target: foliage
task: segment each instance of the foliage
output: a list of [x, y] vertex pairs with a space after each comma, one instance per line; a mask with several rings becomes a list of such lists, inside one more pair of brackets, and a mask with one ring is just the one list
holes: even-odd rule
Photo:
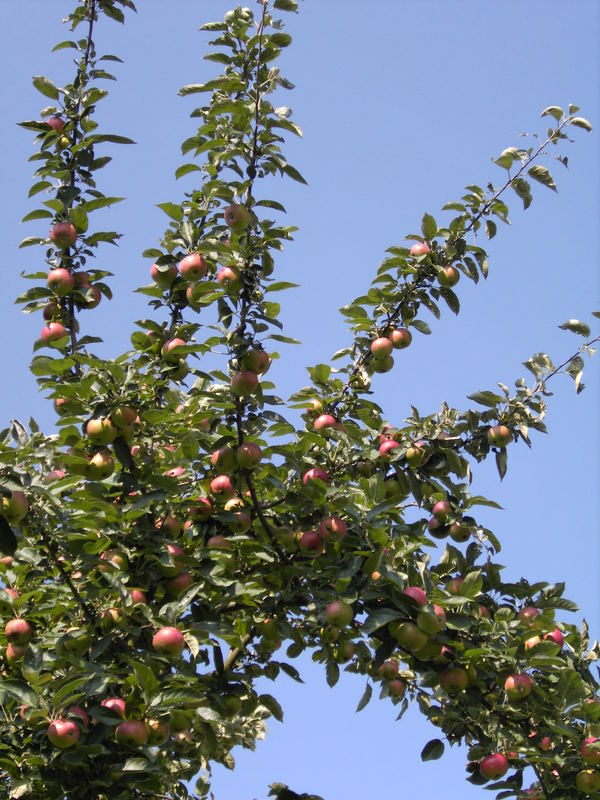
[[[507, 173], [501, 185], [468, 186], [443, 223], [426, 213], [412, 243], [390, 247], [368, 291], [341, 310], [354, 334], [350, 346], [309, 370], [310, 382], [284, 403], [265, 374], [278, 346], [295, 343], [283, 334], [275, 293], [292, 287], [275, 277], [275, 257], [296, 230], [277, 221], [286, 209], [263, 193], [261, 180], [275, 174], [305, 182], [283, 153], [285, 135], [302, 135], [288, 108], [271, 104], [273, 92], [293, 88], [274, 63], [291, 41], [276, 14], [298, 10], [295, 0], [260, 1], [258, 14], [240, 7], [202, 29], [214, 37], [207, 57], [223, 72], [207, 83], [184, 86], [180, 95], [201, 95], [197, 133], [183, 143], [178, 177], [198, 174], [198, 187], [160, 206], [169, 220], [159, 248], [147, 248], [153, 282], [142, 289], [155, 316], [136, 323], [131, 351], [109, 361], [93, 355], [97, 336], [81, 334], [80, 316], [111, 296], [107, 271], [90, 267], [100, 247], [117, 242], [118, 232], [94, 230], [94, 211], [122, 200], [98, 190], [96, 173], [109, 162], [103, 145], [132, 143], [124, 136], [99, 132], [94, 116], [116, 55], [98, 56], [92, 35], [104, 16], [122, 23], [131, 0], [81, 0], [66, 22], [88, 27], [84, 37], [56, 45], [75, 52], [76, 78], [63, 88], [41, 75], [33, 83], [52, 103], [41, 111], [46, 120], [21, 123], [36, 134], [36, 179], [29, 196], [48, 196], [23, 221], [48, 221], [53, 235], [28, 237], [21, 246], [40, 245], [48, 269], [26, 277], [34, 283], [17, 301], [47, 320], [30, 367], [58, 410], [58, 431], [50, 435], [15, 421], [0, 435], [1, 542], [4, 617], [28, 621], [29, 630], [7, 628], [0, 695], [4, 706], [1, 797], [137, 798], [206, 796], [214, 760], [232, 768], [235, 745], [253, 748], [269, 716], [283, 717], [277, 698], [255, 688], [260, 677], [302, 679], [291, 662], [306, 649], [325, 666], [328, 685], [336, 684], [341, 668], [367, 678], [360, 711], [377, 691], [404, 712], [414, 701], [447, 743], [469, 744], [468, 780], [490, 786], [479, 767], [489, 754], [503, 753], [511, 769], [491, 785], [503, 797], [581, 798], [582, 773], [599, 762], [580, 753], [583, 739], [599, 732], [598, 684], [590, 671], [600, 652], [584, 630], [556, 618], [557, 612], [576, 610], [561, 584], [503, 582], [497, 537], [478, 523], [473, 509], [496, 504], [469, 491], [474, 464], [492, 456], [504, 478], [509, 448], [543, 430], [548, 382], [559, 370], [569, 373], [580, 392], [583, 358], [593, 352], [590, 326], [574, 319], [561, 326], [584, 340], [577, 352], [558, 367], [543, 353], [524, 363], [535, 379], [472, 394], [473, 409], [442, 408], [389, 426], [371, 394], [371, 375], [393, 368], [393, 351], [410, 345], [412, 332], [431, 333], [421, 312], [461, 311], [456, 281], [486, 278], [489, 264], [477, 233], [495, 237], [498, 223], [508, 223], [508, 189], [530, 206], [533, 181], [555, 190], [555, 180], [539, 159], [567, 140], [571, 128], [591, 129], [576, 107], [544, 109], [552, 125], [530, 148], [505, 148], [495, 163]], [[506, 682], [510, 675], [528, 675], [533, 691], [516, 695]], [[437, 738], [423, 746], [423, 760], [441, 758], [445, 742]], [[540, 787], [521, 792], [525, 767], [534, 767]], [[273, 783], [271, 797], [312, 797]], [[282, 407], [303, 410], [301, 427], [282, 413]], [[54, 736], [58, 720], [69, 722], [70, 739]], [[195, 796], [183, 784], [198, 775]]]

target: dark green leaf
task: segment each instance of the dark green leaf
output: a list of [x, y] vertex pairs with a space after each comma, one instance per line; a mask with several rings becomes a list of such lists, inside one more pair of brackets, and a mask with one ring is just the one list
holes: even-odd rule
[[440, 759], [444, 752], [444, 745], [442, 741], [438, 739], [433, 739], [426, 744], [421, 753], [421, 758], [423, 762]]

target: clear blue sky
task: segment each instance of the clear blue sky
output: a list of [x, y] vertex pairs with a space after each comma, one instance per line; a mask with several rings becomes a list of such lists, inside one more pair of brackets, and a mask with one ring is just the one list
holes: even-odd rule
[[[431, 322], [434, 336], [417, 336], [390, 374], [376, 377], [375, 389], [390, 421], [400, 423], [415, 405], [423, 412], [435, 411], [443, 399], [465, 408], [467, 394], [527, 374], [520, 362], [541, 349], [561, 361], [578, 347], [578, 338], [556, 327], [570, 317], [590, 319], [590, 311], [598, 308], [599, 114], [598, 77], [599, 5], [593, 1], [441, 0], [304, 0], [299, 17], [287, 17], [294, 42], [279, 64], [298, 89], [280, 99], [291, 107], [306, 136], [288, 147], [289, 160], [309, 179], [309, 188], [281, 182], [276, 189], [299, 233], [276, 266], [280, 277], [304, 285], [282, 298], [287, 334], [301, 338], [304, 346], [285, 350], [272, 372], [286, 395], [307, 381], [303, 366], [323, 360], [348, 341], [338, 309], [366, 288], [386, 248], [417, 229], [424, 210], [444, 219], [438, 209], [469, 183], [500, 182], [504, 174], [489, 161], [508, 145], [520, 145], [522, 130], [545, 132], [538, 113], [548, 104], [576, 102], [597, 129], [591, 135], [579, 130], [568, 150], [570, 170], [552, 165], [560, 194], [536, 186], [533, 206], [524, 214], [512, 198], [512, 225], [490, 243], [490, 279], [482, 286], [458, 284], [463, 314]], [[142, 249], [156, 245], [166, 219], [153, 204], [180, 198], [187, 184], [173, 180], [181, 142], [195, 130], [188, 116], [195, 100], [176, 98], [180, 85], [206, 80], [213, 68], [201, 59], [207, 36], [196, 32], [202, 22], [222, 18], [229, 0], [140, 0], [140, 13], [123, 29], [108, 22], [97, 30], [98, 49], [124, 57], [111, 98], [99, 107], [105, 129], [135, 138], [137, 147], [113, 149], [114, 161], [100, 176], [99, 189], [129, 199], [103, 214], [103, 223], [126, 233], [118, 249], [104, 248], [98, 265], [114, 271], [115, 300], [86, 315], [87, 332], [104, 336], [103, 354], [117, 354], [127, 348], [132, 319], [146, 316], [145, 301], [130, 291], [148, 280], [149, 263], [140, 257]], [[483, 791], [464, 782], [465, 752], [456, 749], [440, 762], [420, 764], [419, 750], [434, 733], [414, 711], [395, 724], [393, 706], [374, 701], [358, 716], [354, 712], [364, 681], [346, 676], [334, 690], [327, 689], [321, 668], [302, 663], [306, 686], [298, 687], [285, 677], [275, 688], [287, 714], [285, 726], [272, 721], [268, 737], [254, 753], [236, 752], [238, 768], [233, 774], [216, 767], [213, 789], [217, 800], [263, 800], [272, 780], [334, 800], [396, 795], [453, 800], [481, 797]], [[586, 391], [576, 399], [571, 379], [557, 378], [549, 403], [549, 436], [533, 435], [533, 449], [510, 447], [508, 475], [501, 486], [492, 465], [476, 469], [474, 487], [503, 504], [505, 511], [485, 511], [478, 517], [501, 537], [507, 576], [567, 581], [567, 595], [581, 605], [596, 637], [600, 633], [598, 475], [600, 385], [597, 359], [587, 364]], [[1, 0], [0, 9], [3, 175], [1, 234], [4, 245], [2, 308], [4, 389], [0, 397], [0, 424], [15, 416], [26, 420], [32, 413], [49, 432], [54, 414], [38, 395], [27, 367], [41, 318], [23, 318], [11, 299], [25, 287], [18, 272], [40, 270], [44, 264], [35, 249], [17, 250], [21, 237], [46, 233], [43, 222], [19, 226], [17, 221], [34, 206], [26, 199], [32, 171], [30, 134], [13, 125], [17, 120], [37, 118], [45, 100], [31, 88], [31, 74], [46, 74], [59, 84], [71, 78], [68, 51], [50, 56], [52, 44], [68, 36], [59, 23], [72, 6], [62, 0]]]

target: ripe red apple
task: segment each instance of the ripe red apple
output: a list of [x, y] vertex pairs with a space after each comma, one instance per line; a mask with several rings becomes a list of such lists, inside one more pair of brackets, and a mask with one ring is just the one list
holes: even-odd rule
[[377, 669], [377, 676], [382, 678], [386, 680], [390, 680], [394, 679], [397, 675], [399, 670], [399, 665], [397, 661], [391, 659], [386, 661]]
[[64, 249], [74, 244], [77, 239], [77, 231], [73, 224], [65, 222], [58, 222], [53, 225], [50, 232], [50, 239], [57, 248]]
[[391, 355], [393, 349], [393, 345], [390, 339], [385, 337], [379, 337], [371, 342], [370, 349], [373, 356], [378, 359], [384, 359]]
[[83, 728], [87, 728], [89, 724], [89, 719], [87, 713], [83, 709], [78, 706], [71, 706], [68, 710], [68, 714], [74, 715], [78, 717], [80, 721]]
[[402, 594], [403, 594], [411, 598], [416, 604], [420, 606], [424, 606], [427, 602], [427, 596], [424, 590], [419, 587], [413, 586], [408, 586], [402, 590]]
[[236, 465], [236, 452], [228, 445], [214, 451], [211, 456], [211, 465], [216, 469], [220, 471], [226, 471], [233, 470]]
[[65, 749], [75, 745], [79, 738], [80, 732], [78, 725], [73, 721], [59, 718], [51, 722], [47, 730], [47, 736], [51, 743], [57, 747]]
[[270, 361], [268, 354], [263, 350], [256, 349], [252, 348], [245, 353], [240, 360], [240, 365], [243, 370], [248, 370], [256, 373], [260, 375], [264, 374], [269, 369]]
[[251, 222], [252, 218], [250, 213], [246, 207], [240, 204], [234, 204], [224, 208], [224, 216], [225, 222], [233, 232], [240, 233], [248, 228]]
[[164, 342], [161, 348], [161, 354], [165, 361], [175, 364], [179, 363], [185, 359], [186, 355], [185, 353], [181, 353], [173, 352], [174, 348], [185, 346], [186, 342], [182, 338], [175, 337]]
[[403, 681], [399, 678], [395, 678], [389, 681], [388, 686], [389, 696], [400, 699], [404, 696], [406, 691], [406, 687]]
[[524, 673], [515, 673], [507, 677], [505, 681], [504, 687], [507, 694], [511, 700], [518, 701], [524, 699], [531, 693], [534, 684], [532, 678], [528, 675]]
[[65, 121], [60, 117], [56, 115], [52, 115], [45, 121], [51, 129], [57, 132], [59, 132], [63, 130], [65, 126]]
[[298, 541], [298, 544], [301, 552], [308, 555], [314, 555], [322, 552], [323, 548], [323, 540], [318, 531], [314, 530], [310, 530], [302, 533]]
[[233, 296], [237, 295], [241, 287], [241, 275], [239, 270], [236, 265], [229, 265], [221, 268], [217, 275], [217, 281], [226, 294]]
[[147, 743], [151, 746], [159, 746], [165, 743], [170, 738], [170, 726], [168, 722], [162, 722], [157, 719], [149, 719], [145, 722], [148, 733], [148, 738]]
[[112, 711], [123, 719], [125, 719], [126, 715], [126, 703], [124, 699], [116, 697], [110, 697], [103, 700], [100, 705]]
[[408, 329], [404, 328], [399, 328], [391, 331], [388, 336], [394, 349], [403, 349], [409, 346], [412, 341], [412, 335]]
[[133, 605], [146, 605], [146, 596], [144, 592], [136, 588], [128, 588], [127, 593], [131, 599]]
[[467, 673], [464, 669], [457, 667], [449, 668], [440, 673], [439, 678], [441, 688], [449, 694], [455, 694], [467, 688], [469, 682]]
[[531, 650], [538, 646], [542, 641], [541, 637], [538, 635], [528, 638], [524, 643], [524, 648], [526, 651]]
[[325, 613], [328, 624], [340, 627], [346, 627], [353, 621], [354, 613], [351, 605], [339, 600], [334, 600], [327, 605]]
[[109, 477], [114, 471], [114, 461], [108, 450], [100, 450], [90, 457], [85, 472], [86, 476], [91, 480], [103, 480]]
[[233, 547], [232, 543], [225, 536], [221, 535], [213, 535], [208, 539], [207, 543], [207, 547], [215, 548], [220, 549], [232, 549]]
[[412, 622], [405, 621], [403, 622], [393, 622], [389, 624], [389, 629], [390, 633], [400, 644], [403, 649], [411, 651], [417, 651], [423, 648], [429, 642], [429, 636], [422, 631]]
[[69, 335], [66, 329], [61, 323], [55, 322], [50, 322], [49, 324], [43, 327], [39, 338], [45, 343], [51, 343], [62, 339]]
[[447, 287], [451, 287], [457, 284], [460, 278], [460, 273], [457, 268], [452, 265], [448, 265], [439, 272], [437, 278], [440, 285]]
[[581, 751], [582, 760], [587, 764], [598, 766], [600, 765], [600, 739], [594, 736], [590, 736], [585, 739], [581, 746], [580, 753]]
[[9, 665], [11, 665], [21, 660], [24, 656], [27, 650], [27, 645], [22, 645], [24, 646], [14, 644], [11, 642], [9, 642], [6, 649], [6, 660]]
[[526, 627], [531, 628], [535, 627], [536, 623], [535, 621], [540, 613], [538, 609], [532, 606], [526, 606], [521, 609], [518, 616], [521, 621]]
[[253, 468], [259, 464], [261, 459], [262, 453], [261, 448], [256, 443], [250, 442], [245, 442], [238, 447], [235, 456], [238, 465], [245, 469], [249, 469]]
[[173, 566], [159, 563], [159, 569], [164, 576], [173, 577], [181, 573], [183, 570], [185, 562], [185, 551], [178, 545], [171, 543], [167, 543], [165, 548], [171, 557], [173, 562]]
[[56, 294], [61, 297], [65, 296], [71, 293], [75, 285], [75, 279], [68, 269], [62, 268], [52, 269], [48, 274], [47, 279], [47, 287]]
[[506, 447], [512, 440], [512, 435], [509, 429], [504, 425], [500, 424], [500, 425], [490, 427], [487, 432], [487, 438], [490, 445], [500, 447]]
[[190, 573], [186, 572], [182, 572], [167, 582], [166, 586], [168, 593], [172, 596], [177, 597], [193, 584], [193, 579]]
[[228, 475], [219, 475], [212, 480], [210, 484], [210, 491], [216, 498], [224, 502], [234, 496], [235, 490]]
[[322, 521], [319, 526], [319, 533], [324, 541], [328, 541], [335, 542], [340, 540], [346, 535], [346, 523], [339, 517], [335, 516], [331, 516]]
[[589, 795], [596, 793], [600, 790], [600, 771], [590, 769], [586, 769], [580, 771], [576, 776], [575, 782], [578, 790], [583, 793]]
[[430, 248], [426, 243], [418, 242], [411, 246], [410, 251], [410, 255], [414, 257], [418, 257], [423, 255], [430, 254]]
[[121, 744], [127, 747], [134, 748], [146, 744], [148, 737], [148, 731], [145, 724], [138, 720], [125, 720], [118, 725], [115, 730], [115, 738]]
[[63, 470], [55, 469], [48, 472], [44, 474], [44, 483], [51, 483], [57, 480], [64, 478], [66, 474]]
[[564, 646], [564, 638], [562, 632], [556, 626], [553, 631], [549, 632], [544, 635], [544, 639], [552, 641], [560, 647]]
[[480, 765], [480, 774], [485, 778], [489, 780], [496, 780], [504, 776], [508, 770], [508, 762], [505, 756], [499, 753], [494, 753], [483, 758]]
[[313, 427], [315, 431], [322, 431], [330, 429], [335, 429], [337, 426], [337, 420], [332, 415], [328, 414], [323, 414], [314, 419]]
[[443, 523], [447, 521], [448, 518], [452, 511], [452, 508], [449, 502], [444, 500], [445, 501], [439, 501], [435, 503], [432, 509], [432, 514], [434, 518]]
[[385, 460], [389, 460], [392, 455], [394, 450], [401, 448], [401, 444], [393, 439], [387, 439], [381, 443], [379, 447], [379, 454], [381, 458]]
[[170, 657], [179, 656], [184, 648], [185, 644], [185, 640], [183, 635], [177, 628], [168, 626], [160, 629], [155, 633], [152, 640], [152, 644], [157, 653]]
[[328, 473], [320, 467], [315, 467], [310, 469], [304, 474], [303, 479], [303, 484], [306, 485], [310, 482], [318, 479], [324, 483], [328, 483], [329, 479]]
[[463, 522], [465, 521], [458, 521], [450, 524], [448, 531], [452, 540], [458, 543], [464, 543], [471, 537], [471, 530], [468, 525]]
[[259, 384], [258, 377], [255, 373], [248, 370], [244, 370], [234, 374], [231, 379], [231, 389], [232, 393], [239, 397], [245, 397], [254, 393], [258, 387]]
[[150, 272], [152, 280], [161, 288], [165, 289], [169, 289], [178, 276], [177, 268], [173, 265], [163, 266], [158, 266], [156, 263], [151, 266]]
[[199, 280], [207, 274], [207, 263], [203, 256], [198, 253], [194, 253], [183, 258], [179, 263], [179, 273], [182, 278], [189, 282], [194, 282]]
[[28, 643], [32, 635], [32, 628], [26, 620], [20, 618], [16, 618], [7, 622], [5, 628], [5, 636], [10, 643], [17, 645], [24, 645]]
[[445, 627], [446, 621], [446, 616], [444, 611], [438, 604], [430, 605], [428, 604], [421, 607], [417, 616], [417, 626], [425, 633], [432, 635], [441, 631]]
[[200, 521], [200, 522], [208, 520], [212, 512], [212, 504], [209, 498], [205, 497], [198, 497], [193, 500], [194, 505], [189, 507], [189, 512], [190, 516], [193, 521]]
[[0, 512], [5, 519], [10, 524], [17, 524], [23, 520], [28, 513], [29, 507], [26, 495], [20, 490], [12, 491], [10, 496], [2, 495], [1, 500]]

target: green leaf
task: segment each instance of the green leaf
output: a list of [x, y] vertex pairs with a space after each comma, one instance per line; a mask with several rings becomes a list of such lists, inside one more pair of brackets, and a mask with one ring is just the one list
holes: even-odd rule
[[157, 207], [161, 209], [168, 216], [178, 222], [182, 222], [183, 218], [183, 210], [181, 206], [174, 203], [168, 202], [157, 204]]
[[189, 173], [196, 171], [201, 171], [201, 167], [195, 164], [191, 163], [187, 163], [182, 165], [176, 169], [175, 174], [176, 179], [178, 179]]
[[564, 113], [563, 108], [556, 106], [549, 106], [543, 110], [540, 117], [544, 117], [549, 115], [554, 117], [558, 122], [562, 117]]
[[337, 663], [332, 660], [328, 660], [326, 667], [326, 679], [329, 686], [332, 687], [338, 682], [340, 674], [339, 668]]
[[426, 239], [431, 240], [437, 233], [437, 225], [435, 219], [430, 214], [426, 213], [423, 216], [421, 223], [421, 228], [423, 235]]
[[428, 324], [421, 320], [415, 319], [409, 324], [416, 328], [420, 332], [427, 335], [431, 334], [431, 330]]
[[517, 195], [523, 200], [524, 209], [527, 209], [531, 205], [532, 199], [530, 188], [530, 184], [525, 180], [521, 178], [516, 178], [511, 181], [511, 186]]
[[490, 391], [482, 391], [480, 392], [476, 392], [467, 396], [471, 400], [477, 403], [494, 409], [498, 404], [503, 402], [505, 398]]
[[571, 124], [577, 127], [583, 128], [589, 132], [592, 130], [592, 126], [588, 120], [582, 117], [576, 117], [571, 120]]
[[269, 292], [274, 292], [283, 290], [291, 288], [298, 288], [299, 285], [291, 282], [282, 281], [276, 282], [267, 286], [265, 290], [265, 294]]
[[298, 7], [297, 0], [275, 0], [273, 5], [274, 9], [292, 12], [298, 12]]
[[283, 722], [283, 712], [281, 706], [275, 698], [269, 694], [264, 694], [259, 696], [259, 700], [271, 713], [278, 721]]
[[499, 475], [501, 480], [503, 479], [506, 473], [507, 469], [507, 452], [506, 448], [501, 448], [496, 454], [496, 464]]
[[120, 197], [101, 197], [82, 203], [81, 206], [87, 213], [105, 207], [109, 206], [122, 201], [126, 198]]
[[38, 209], [27, 214], [21, 221], [22, 223], [39, 219], [50, 218], [54, 217], [51, 212], [44, 209]]
[[540, 165], [534, 165], [528, 169], [528, 175], [538, 182], [555, 191], [556, 191], [556, 185], [552, 176], [548, 169]]
[[287, 163], [282, 169], [283, 172], [294, 180], [298, 182], [303, 184], [308, 185], [307, 182], [297, 169]]
[[475, 570], [466, 575], [461, 586], [460, 592], [461, 596], [473, 599], [481, 593], [483, 582], [480, 570]]
[[363, 626], [364, 632], [369, 635], [390, 622], [398, 618], [398, 613], [397, 609], [382, 608], [374, 610], [367, 618]]
[[421, 757], [422, 761], [426, 761], [437, 760], [442, 757], [445, 748], [443, 742], [438, 739], [432, 739], [426, 744], [421, 753]]
[[357, 706], [355, 711], [357, 713], [364, 709], [369, 702], [372, 696], [372, 687], [370, 683], [367, 683], [363, 694]]
[[492, 239], [496, 235], [497, 227], [495, 223], [491, 220], [487, 220], [485, 225], [486, 235], [488, 239]]
[[565, 322], [558, 326], [560, 329], [569, 331], [587, 338], [590, 336], [591, 330], [589, 326], [585, 323], [578, 320], [572, 319]]
[[35, 88], [42, 94], [53, 99], [58, 99], [59, 95], [57, 87], [45, 76], [35, 76], [32, 81]]

